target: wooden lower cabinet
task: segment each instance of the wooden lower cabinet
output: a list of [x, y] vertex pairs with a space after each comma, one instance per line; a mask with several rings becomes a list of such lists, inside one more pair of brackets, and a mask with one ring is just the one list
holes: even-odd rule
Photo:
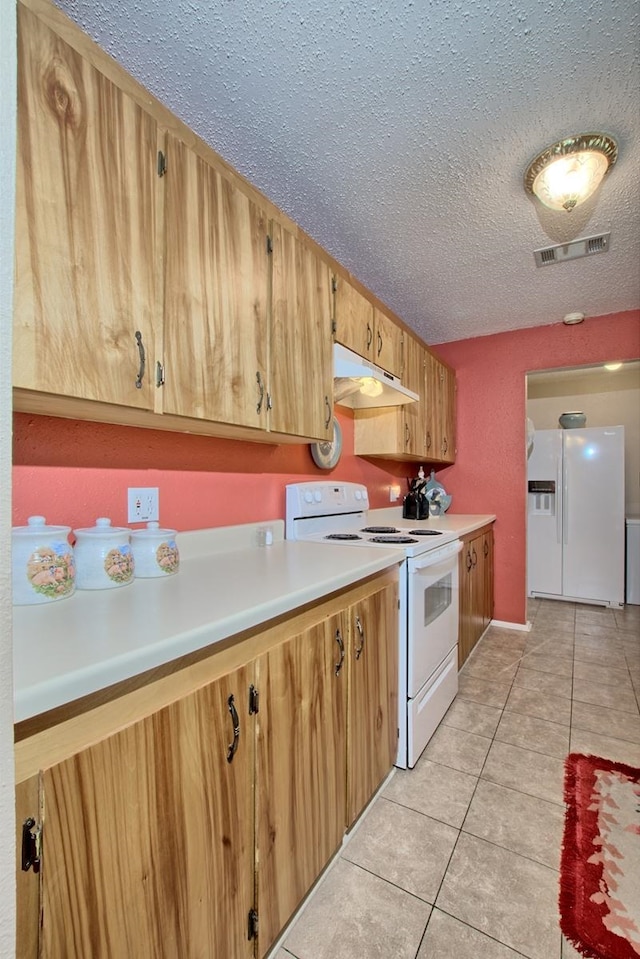
[[493, 615], [493, 595], [494, 585], [493, 562], [493, 528], [489, 526], [463, 537], [463, 548], [460, 554], [459, 563], [459, 621], [458, 666], [462, 666], [489, 624]]
[[[252, 944], [236, 930], [246, 928], [248, 912], [253, 902], [253, 820], [252, 797], [253, 743], [241, 720], [236, 752], [228, 762], [228, 751], [234, 740], [230, 698], [241, 713], [251, 675], [244, 667], [57, 764], [41, 772], [42, 839], [40, 956], [44, 959], [112, 959], [116, 956], [156, 959], [174, 957], [227, 956], [242, 959], [253, 955]], [[19, 943], [19, 956], [26, 956], [25, 943]]]
[[345, 829], [345, 799], [344, 769], [346, 737], [347, 672], [340, 660], [344, 628], [342, 614], [337, 614], [301, 633], [261, 657], [257, 664], [257, 680], [260, 693], [260, 709], [257, 719], [256, 832], [258, 935], [258, 955], [264, 955], [321, 871], [340, 845]]
[[22, 824], [32, 818], [40, 835], [40, 871], [17, 869], [18, 959], [109, 959], [125, 955], [141, 959], [248, 959], [265, 955], [393, 764], [396, 752], [398, 643], [397, 574], [395, 569], [368, 579], [310, 608], [257, 630], [152, 682], [37, 729], [16, 730], [17, 855], [21, 856]]
[[394, 635], [398, 618], [398, 592], [395, 583], [377, 591], [349, 609], [347, 613], [349, 629], [349, 694], [347, 772], [347, 824], [351, 826], [388, 773], [396, 758], [398, 743], [398, 652], [389, 641], [389, 637]]

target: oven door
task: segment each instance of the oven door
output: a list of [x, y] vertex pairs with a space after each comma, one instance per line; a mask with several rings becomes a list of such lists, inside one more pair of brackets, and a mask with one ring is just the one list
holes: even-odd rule
[[408, 560], [407, 607], [407, 632], [408, 698], [414, 698], [456, 645], [458, 640], [458, 554], [462, 548], [462, 541], [457, 541]]

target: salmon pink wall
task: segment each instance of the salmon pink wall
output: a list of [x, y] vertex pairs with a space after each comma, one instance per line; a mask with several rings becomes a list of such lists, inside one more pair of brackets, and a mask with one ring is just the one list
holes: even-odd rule
[[521, 624], [526, 622], [526, 372], [538, 370], [585, 365], [608, 361], [640, 358], [640, 310], [587, 319], [578, 326], [566, 326], [562, 323], [442, 344], [436, 347], [437, 353], [457, 370], [457, 457], [454, 465], [439, 472], [438, 477], [452, 497], [456, 513], [488, 512], [497, 514], [495, 528], [495, 619]]
[[390, 484], [406, 489], [405, 476], [415, 473], [410, 465], [366, 460], [353, 455], [353, 415], [348, 411], [338, 413], [343, 435], [343, 454], [337, 466], [330, 472], [315, 467], [308, 444], [270, 446], [191, 435], [21, 414], [14, 416], [13, 491], [13, 525], [23, 525], [30, 514], [44, 515], [49, 523], [70, 525], [73, 529], [93, 524], [97, 516], [110, 516], [114, 525], [126, 525], [127, 487], [159, 487], [161, 524], [183, 530], [284, 518], [285, 487], [286, 483], [329, 478], [366, 484], [373, 507], [388, 506]]

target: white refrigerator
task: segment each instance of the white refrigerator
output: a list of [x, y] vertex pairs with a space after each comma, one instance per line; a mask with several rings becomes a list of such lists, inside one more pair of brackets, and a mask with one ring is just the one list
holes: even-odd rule
[[616, 607], [624, 604], [625, 493], [624, 482], [624, 426], [615, 427], [536, 431], [528, 463], [527, 573], [528, 595], [593, 603]]

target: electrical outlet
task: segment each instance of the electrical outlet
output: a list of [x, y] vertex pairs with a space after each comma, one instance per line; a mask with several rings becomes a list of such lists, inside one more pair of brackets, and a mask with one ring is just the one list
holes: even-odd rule
[[128, 523], [136, 523], [159, 520], [159, 489], [157, 488], [128, 488]]
[[400, 497], [401, 491], [400, 487], [396, 485], [389, 486], [389, 496], [390, 502], [397, 502]]

